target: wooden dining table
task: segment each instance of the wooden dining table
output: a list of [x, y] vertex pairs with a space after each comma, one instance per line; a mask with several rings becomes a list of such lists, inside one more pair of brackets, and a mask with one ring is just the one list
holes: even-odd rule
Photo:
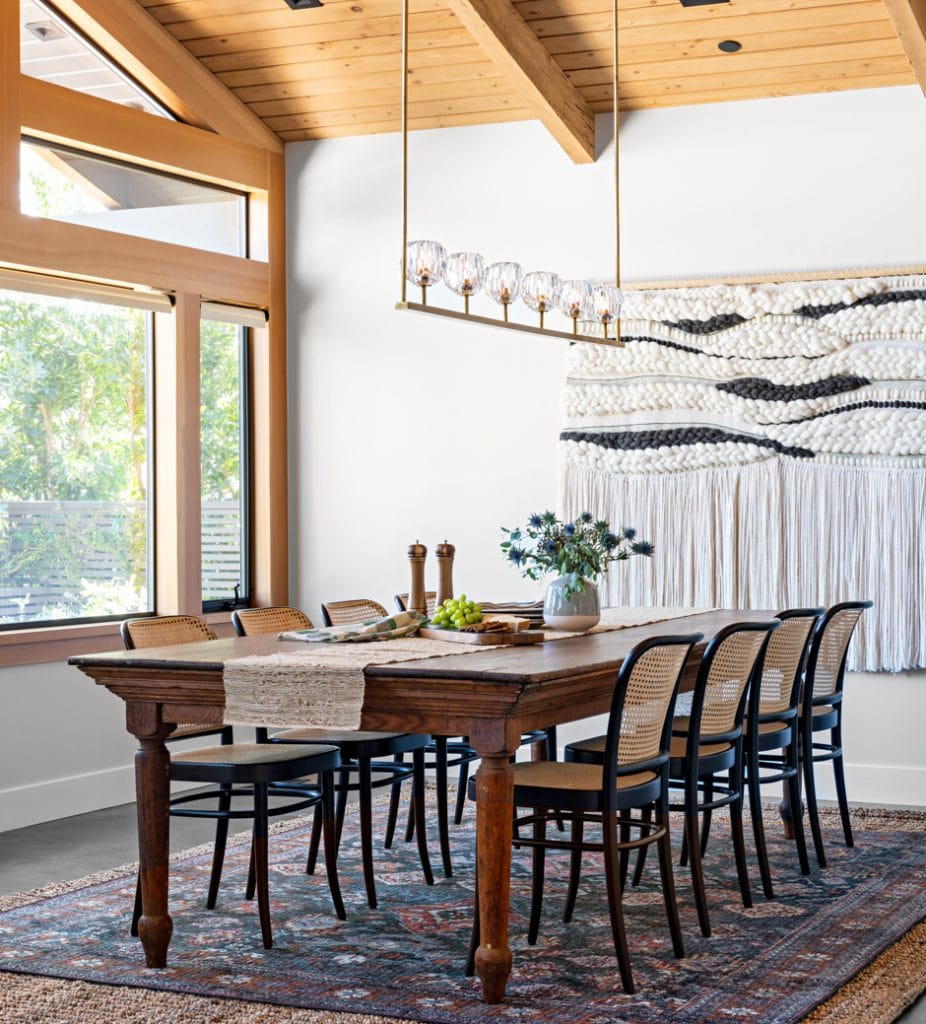
[[[567, 723], [609, 711], [618, 670], [634, 645], [651, 636], [704, 633], [705, 642], [725, 626], [738, 621], [765, 621], [775, 617], [771, 611], [717, 610], [643, 625], [542, 643], [366, 667], [361, 729], [467, 736], [481, 758], [477, 776], [476, 836], [481, 938], [475, 961], [485, 1003], [502, 1003], [513, 959], [508, 944], [513, 780], [510, 760], [524, 732]], [[135, 761], [142, 909], [139, 932], [148, 968], [165, 968], [173, 924], [168, 912], [169, 754], [164, 743], [178, 723], [214, 722], [222, 718], [224, 704], [223, 667], [230, 659], [292, 651], [292, 644], [270, 635], [219, 639], [200, 643], [71, 657], [70, 663], [125, 701], [127, 730], [139, 740]], [[695, 648], [682, 686], [690, 688], [704, 642]]]

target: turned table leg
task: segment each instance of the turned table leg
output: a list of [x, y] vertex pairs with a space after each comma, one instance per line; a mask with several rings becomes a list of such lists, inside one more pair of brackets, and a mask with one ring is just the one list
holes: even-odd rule
[[[481, 762], [476, 777], [477, 799], [477, 878], [480, 913], [480, 943], [475, 956], [475, 970], [481, 982], [484, 1002], [491, 1004], [501, 1003], [504, 999], [506, 983], [511, 971], [512, 956], [508, 944], [512, 823], [512, 772], [509, 760], [516, 744], [510, 750], [504, 737], [490, 744], [473, 730], [470, 740], [480, 754]], [[495, 748], [487, 752], [479, 747], [484, 744]]]
[[169, 805], [170, 757], [163, 741], [175, 726], [161, 723], [160, 705], [129, 703], [127, 707], [127, 727], [139, 739], [139, 748], [135, 756], [135, 764], [142, 915], [138, 923], [138, 931], [145, 953], [146, 965], [151, 968], [166, 967], [168, 947], [172, 932], [172, 921], [168, 913]]

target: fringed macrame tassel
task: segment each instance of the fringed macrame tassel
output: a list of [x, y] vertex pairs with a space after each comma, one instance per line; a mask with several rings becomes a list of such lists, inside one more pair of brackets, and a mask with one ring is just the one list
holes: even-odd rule
[[926, 604], [921, 598], [926, 580], [926, 472], [920, 469], [854, 467], [825, 462], [773, 458], [751, 465], [663, 475], [620, 476], [564, 462], [561, 475], [561, 510], [569, 519], [586, 510], [617, 525], [632, 526], [656, 547], [655, 557], [614, 564], [602, 584], [602, 597], [606, 604], [625, 606], [768, 608], [828, 606], [842, 600], [873, 599], [875, 607], [863, 616], [847, 662], [853, 670], [894, 672], [926, 666]]

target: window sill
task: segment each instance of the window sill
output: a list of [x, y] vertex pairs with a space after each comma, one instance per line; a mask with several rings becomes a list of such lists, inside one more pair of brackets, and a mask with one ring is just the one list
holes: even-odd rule
[[[81, 625], [37, 627], [0, 632], [0, 668], [36, 663], [65, 661], [72, 655], [90, 654], [122, 649], [119, 621]], [[228, 612], [213, 612], [202, 615], [219, 636], [232, 636], [234, 632]]]

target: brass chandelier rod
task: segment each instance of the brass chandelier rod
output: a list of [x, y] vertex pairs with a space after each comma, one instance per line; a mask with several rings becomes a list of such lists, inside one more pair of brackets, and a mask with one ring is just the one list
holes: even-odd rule
[[[618, 0], [614, 0], [613, 15], [613, 126], [614, 148], [615, 228], [615, 283], [617, 288], [621, 288], [621, 245], [620, 210], [619, 131], [620, 127], [618, 59], [619, 47], [619, 23]], [[621, 319], [619, 315], [615, 322], [615, 341], [620, 345], [621, 333]]]
[[407, 302], [407, 282], [408, 200], [408, 87], [409, 65], [408, 43], [409, 39], [409, 0], [403, 0], [402, 25], [402, 72], [401, 95], [402, 112], [401, 117], [402, 147], [402, 220], [401, 301], [403, 305]]

